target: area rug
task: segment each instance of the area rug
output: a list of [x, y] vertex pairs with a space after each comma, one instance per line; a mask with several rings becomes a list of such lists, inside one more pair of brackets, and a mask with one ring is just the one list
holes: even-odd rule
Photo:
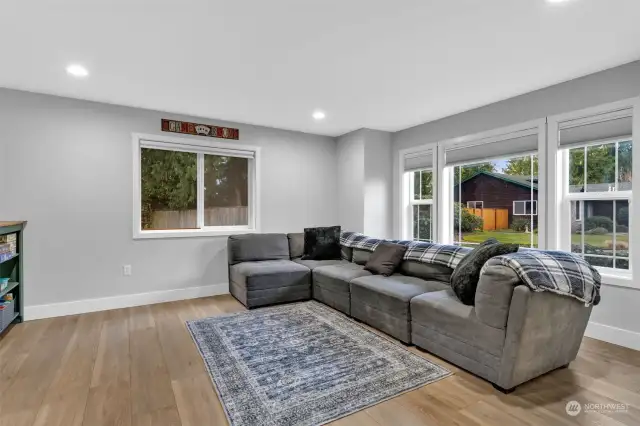
[[450, 375], [449, 371], [407, 350], [399, 344], [373, 333], [347, 317], [317, 302], [311, 301], [249, 311], [187, 322], [188, 327], [205, 363], [223, 405], [230, 424], [234, 426], [257, 425], [321, 425]]

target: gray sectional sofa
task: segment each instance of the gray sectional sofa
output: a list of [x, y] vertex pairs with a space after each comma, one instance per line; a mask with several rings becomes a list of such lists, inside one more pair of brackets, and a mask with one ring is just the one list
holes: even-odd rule
[[480, 278], [473, 307], [460, 302], [449, 286], [452, 269], [438, 265], [404, 261], [396, 274], [388, 277], [373, 274], [363, 269], [371, 253], [364, 250], [342, 247], [342, 259], [322, 261], [302, 260], [304, 234], [254, 234], [231, 236], [228, 241], [230, 293], [248, 308], [305, 300], [312, 298], [384, 332], [406, 344], [413, 344], [471, 372], [491, 382], [500, 391], [509, 392], [519, 385], [552, 370], [568, 365], [576, 357], [592, 309], [576, 300], [551, 293], [534, 293], [521, 283], [514, 271], [502, 265], [489, 265]]

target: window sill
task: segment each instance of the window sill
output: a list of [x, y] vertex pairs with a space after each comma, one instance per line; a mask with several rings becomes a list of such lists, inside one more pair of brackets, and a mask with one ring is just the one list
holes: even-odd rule
[[134, 231], [133, 240], [155, 239], [182, 238], [215, 237], [227, 237], [233, 235], [252, 233], [258, 232], [258, 230], [251, 228], [235, 228], [217, 229], [197, 229], [175, 230], [158, 230], [138, 231]]
[[618, 273], [610, 271], [605, 271], [598, 269], [601, 275], [603, 285], [607, 285], [612, 286], [630, 288], [640, 290], [640, 287], [634, 284], [632, 277], [630, 273]]

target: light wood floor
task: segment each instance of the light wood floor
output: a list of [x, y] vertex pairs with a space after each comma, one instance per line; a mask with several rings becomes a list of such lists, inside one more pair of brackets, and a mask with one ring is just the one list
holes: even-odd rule
[[[78, 426], [125, 425], [164, 426], [173, 425], [206, 426], [227, 424], [225, 415], [196, 348], [184, 325], [186, 320], [245, 310], [240, 304], [229, 296], [215, 297], [27, 322], [16, 326], [0, 341], [0, 426]], [[415, 348], [409, 349], [453, 371], [455, 375], [336, 421], [335, 426], [364, 425], [566, 425], [640, 425], [640, 352], [585, 338], [577, 360], [567, 369], [556, 371], [520, 387], [511, 395], [504, 395], [494, 390], [489, 383]], [[570, 399], [585, 403], [628, 403], [628, 411], [619, 413], [581, 413], [576, 418], [566, 415], [565, 406]]]

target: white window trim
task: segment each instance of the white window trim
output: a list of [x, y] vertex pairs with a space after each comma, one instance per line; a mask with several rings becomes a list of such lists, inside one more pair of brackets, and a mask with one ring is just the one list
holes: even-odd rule
[[[515, 216], [538, 216], [537, 200], [513, 200], [512, 214]], [[525, 213], [516, 213], [516, 203], [525, 203], [525, 205], [524, 209]], [[526, 213], [526, 203], [533, 203], [532, 212], [533, 213]]]
[[[197, 237], [222, 237], [237, 234], [259, 232], [260, 226], [260, 187], [260, 147], [213, 141], [204, 141], [194, 138], [184, 138], [162, 135], [132, 133], [133, 166], [133, 239], [142, 239], [174, 238]], [[249, 224], [245, 226], [211, 227], [204, 227], [203, 209], [202, 202], [204, 198], [203, 166], [199, 163], [198, 189], [198, 226], [202, 229], [166, 230], [142, 230], [141, 223], [141, 147], [160, 149], [166, 149], [205, 154], [240, 156], [250, 154], [254, 157], [250, 162], [248, 179], [249, 185]], [[198, 161], [203, 163], [203, 156], [199, 155]]]
[[[453, 206], [454, 196], [452, 188], [454, 166], [445, 166], [444, 154], [447, 147], [473, 145], [480, 143], [488, 143], [504, 141], [529, 134], [538, 134], [538, 140], [538, 210], [544, 212], [546, 195], [546, 164], [544, 160], [547, 156], [546, 119], [538, 119], [488, 131], [447, 140], [443, 141], [438, 144], [439, 157], [437, 174], [442, 183], [437, 190], [441, 200], [439, 204], [438, 213], [440, 224], [437, 235], [438, 241], [444, 244], [453, 244], [454, 240]], [[544, 214], [538, 217], [538, 248], [546, 249], [546, 229], [547, 219]], [[493, 160], [493, 158], [482, 158], [470, 164]]]
[[[556, 166], [549, 168], [548, 179], [548, 198], [552, 206], [547, 212], [549, 223], [548, 235], [551, 237], [549, 241], [549, 249], [571, 251], [571, 201], [600, 200], [610, 201], [615, 200], [629, 200], [629, 270], [601, 267], [596, 267], [600, 272], [605, 283], [619, 286], [639, 288], [631, 279], [634, 273], [634, 265], [640, 265], [640, 250], [634, 249], [636, 237], [640, 229], [635, 230], [632, 225], [633, 218], [640, 212], [640, 208], [633, 203], [631, 191], [572, 193], [568, 193], [568, 179], [565, 175], [568, 168], [569, 157], [567, 149], [559, 149], [559, 134], [560, 124], [567, 121], [585, 124], [589, 123], [591, 117], [631, 108], [633, 108], [633, 141], [640, 132], [640, 98], [633, 98], [581, 110], [548, 117], [548, 139], [547, 162]], [[640, 150], [633, 149], [632, 154], [632, 167], [634, 171], [632, 179], [632, 187], [640, 188], [640, 173], [634, 173], [640, 169]], [[603, 141], [594, 141], [587, 145], [596, 145], [624, 139], [617, 138]]]
[[[484, 209], [483, 205], [484, 207], [483, 201], [467, 201], [467, 208], [471, 208], [478, 209], [476, 208], [483, 209]], [[474, 203], [474, 208], [469, 206], [470, 203]], [[477, 206], [477, 203], [480, 203], [481, 207], [476, 207], [475, 206]]]
[[[438, 157], [437, 144], [433, 143], [401, 150], [400, 149], [398, 157], [398, 186], [397, 190], [400, 195], [398, 215], [398, 220], [396, 223], [396, 228], [400, 239], [411, 239], [413, 232], [413, 205], [424, 205], [429, 204], [438, 206], [438, 198], [439, 178], [437, 172], [437, 163]], [[413, 179], [415, 170], [405, 171], [404, 160], [407, 155], [419, 153], [430, 150], [433, 154], [433, 167], [422, 169], [432, 171], [433, 199], [429, 200], [415, 200], [414, 197]], [[432, 236], [435, 242], [438, 237], [438, 212], [432, 208]]]

